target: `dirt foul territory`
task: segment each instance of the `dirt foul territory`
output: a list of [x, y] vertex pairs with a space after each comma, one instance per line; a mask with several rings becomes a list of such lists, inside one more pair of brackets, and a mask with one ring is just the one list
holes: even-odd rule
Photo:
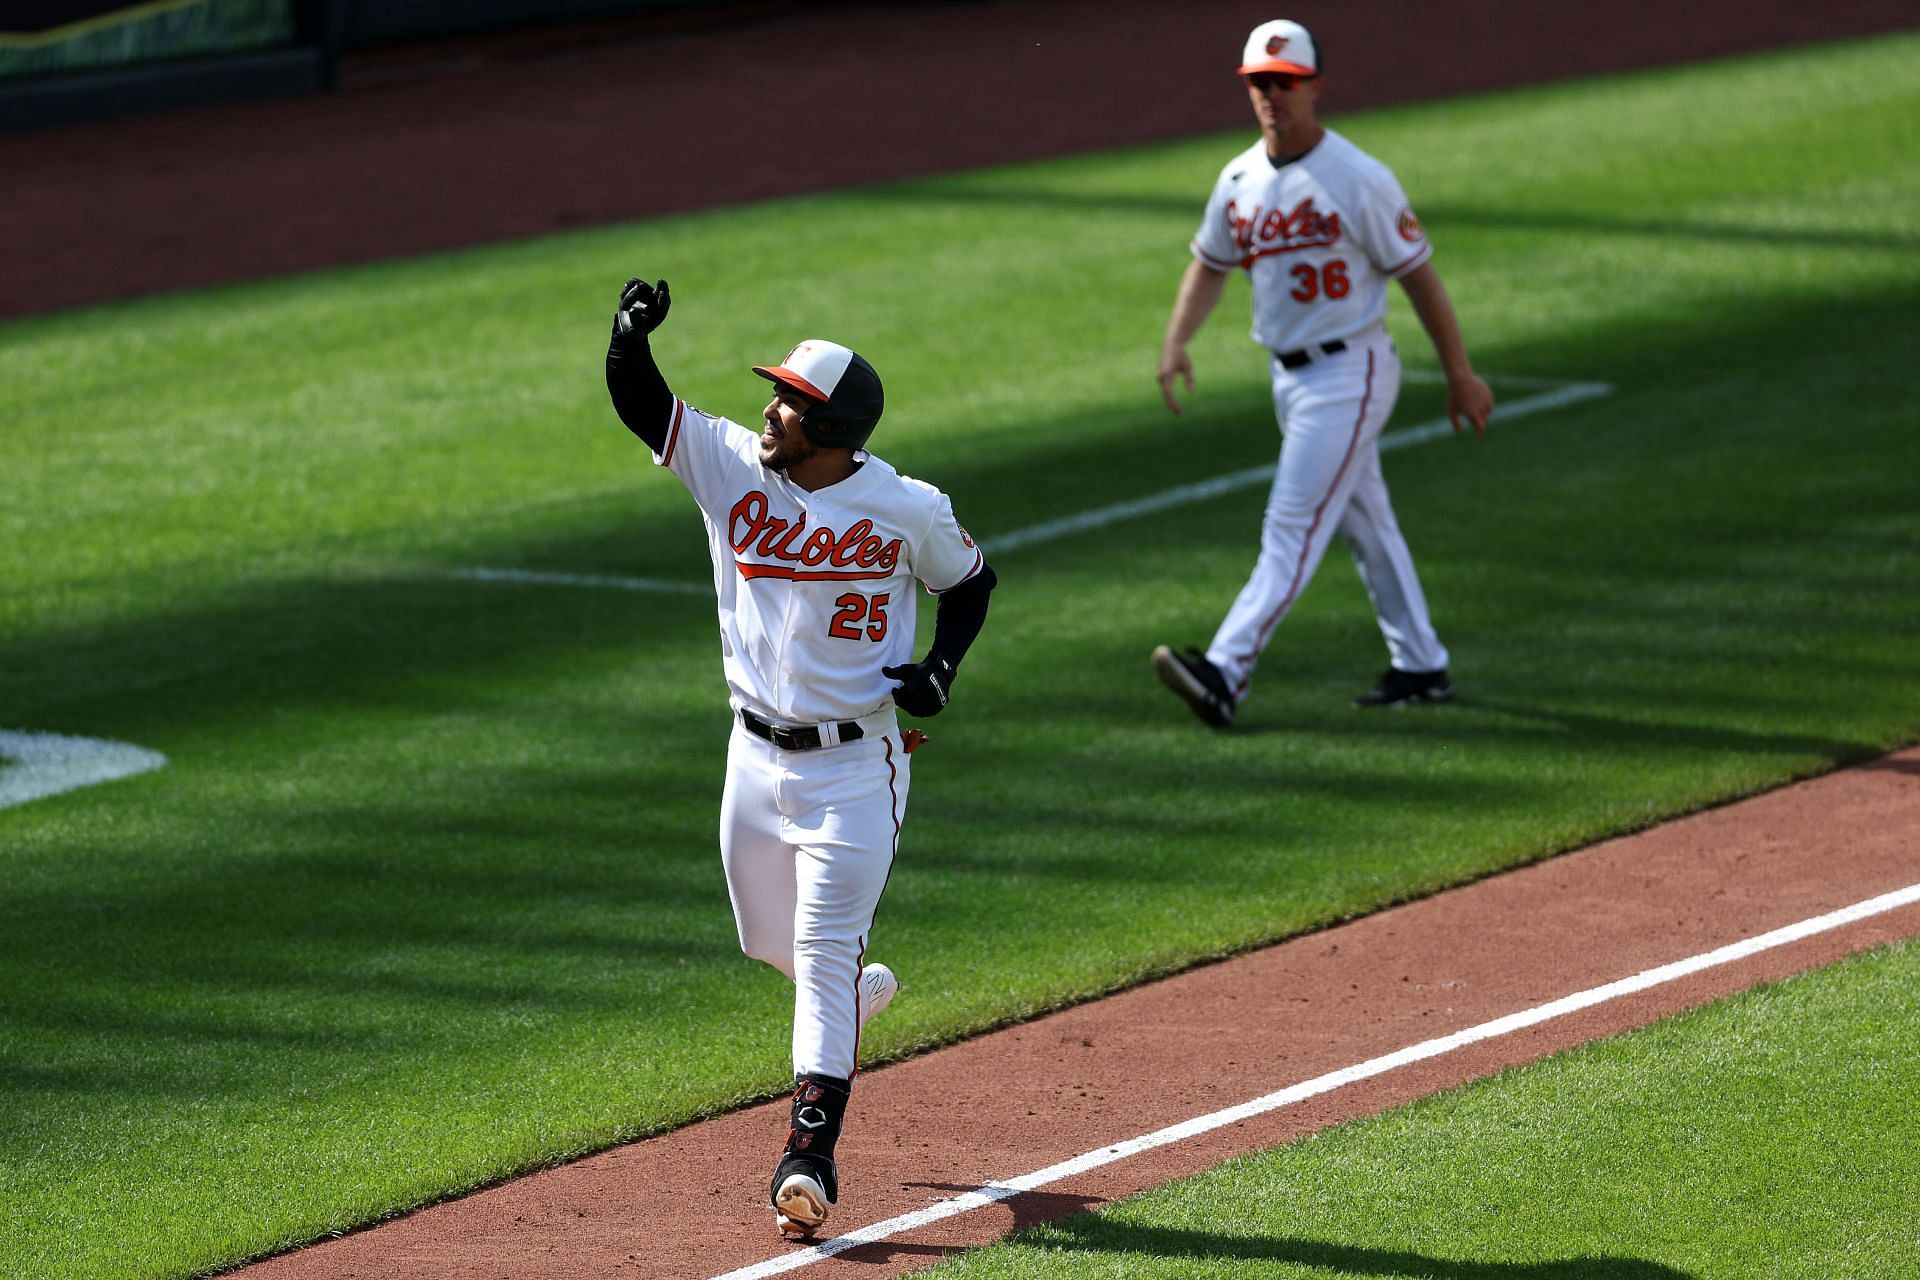
[[[1855, 0], [1844, 6], [1734, 0], [1491, 0], [1459, 5], [1356, 0], [1292, 10], [1200, 1], [1032, 0], [1028, 3], [808, 7], [721, 28], [594, 42], [493, 40], [365, 55], [349, 62], [340, 95], [2, 136], [0, 316], [23, 315], [167, 290], [400, 256], [739, 201], [1240, 127], [1253, 131], [1232, 71], [1245, 30], [1282, 10], [1313, 27], [1327, 57], [1327, 112], [1912, 26], [1911, 0]], [[1920, 750], [1603, 845], [863, 1075], [842, 1153], [844, 1196], [830, 1227], [839, 1233], [939, 1206], [964, 1194], [1633, 975], [1920, 882]], [[764, 1189], [785, 1125], [784, 1103], [736, 1112], [240, 1270], [249, 1280], [712, 1276], [782, 1260], [816, 1277], [897, 1275], [1000, 1235], [1270, 1146], [1920, 930], [1920, 906], [1909, 905], [1264, 1109], [1124, 1158], [1086, 1161], [1032, 1188], [829, 1255], [777, 1240]], [[609, 296], [620, 278], [665, 264], [608, 263]]]
[[[843, 1193], [829, 1232], [844, 1234], [1351, 1067], [1920, 883], [1920, 748], [1699, 815], [861, 1075], [855, 1116], [840, 1146]], [[693, 1125], [241, 1270], [246, 1280], [558, 1280], [626, 1275], [696, 1280], [807, 1252], [776, 1237], [765, 1183], [787, 1123], [783, 1101]], [[1920, 902], [1446, 1052], [990, 1204], [807, 1263], [801, 1271], [819, 1279], [900, 1275], [1024, 1225], [1074, 1212], [1335, 1125], [1898, 938], [1920, 935]]]

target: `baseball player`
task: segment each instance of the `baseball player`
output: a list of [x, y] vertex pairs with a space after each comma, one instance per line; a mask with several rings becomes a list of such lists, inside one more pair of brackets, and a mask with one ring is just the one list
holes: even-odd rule
[[[898, 727], [896, 709], [927, 718], [945, 709], [961, 661], [983, 625], [996, 577], [940, 490], [897, 472], [863, 449], [884, 409], [881, 381], [869, 363], [844, 346], [821, 340], [802, 341], [777, 365], [752, 368], [774, 385], [758, 432], [675, 399], [654, 362], [647, 337], [669, 313], [669, 286], [633, 280], [622, 290], [606, 361], [607, 384], [617, 415], [692, 494], [704, 517], [714, 569], [724, 668], [734, 719], [720, 818], [720, 850], [742, 950], [794, 981], [792, 1124], [769, 1189], [781, 1233], [808, 1236], [824, 1223], [838, 1192], [835, 1151], [856, 1070], [860, 1028], [892, 999], [899, 985], [887, 966], [865, 962], [869, 933], [897, 851], [911, 776], [909, 756], [925, 735]], [[933, 640], [926, 657], [915, 663], [915, 582], [939, 595]]]
[[1220, 300], [1230, 271], [1244, 270], [1252, 283], [1253, 339], [1271, 352], [1271, 391], [1284, 442], [1265, 515], [1258, 563], [1205, 651], [1156, 648], [1152, 664], [1160, 679], [1210, 725], [1231, 725], [1263, 648], [1314, 572], [1336, 530], [1352, 549], [1389, 651], [1390, 665], [1376, 685], [1353, 701], [1362, 708], [1445, 701], [1452, 696], [1448, 653], [1437, 637], [1382, 474], [1377, 440], [1398, 396], [1400, 361], [1384, 327], [1387, 279], [1400, 281], [1438, 355], [1447, 379], [1446, 406], [1456, 433], [1468, 421], [1482, 435], [1493, 408], [1492, 392], [1471, 366], [1448, 295], [1431, 262], [1431, 246], [1392, 172], [1315, 118], [1324, 57], [1310, 33], [1297, 22], [1275, 19], [1252, 29], [1239, 71], [1261, 129], [1261, 139], [1224, 166], [1207, 205], [1166, 329], [1157, 375], [1168, 409], [1179, 415], [1176, 378], [1193, 390], [1187, 343]]

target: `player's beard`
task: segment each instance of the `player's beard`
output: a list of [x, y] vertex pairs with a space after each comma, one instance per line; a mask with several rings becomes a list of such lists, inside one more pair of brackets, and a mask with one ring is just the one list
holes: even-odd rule
[[775, 472], [783, 472], [812, 458], [818, 449], [802, 432], [793, 432], [782, 436], [770, 449], [763, 441], [761, 456], [762, 465]]

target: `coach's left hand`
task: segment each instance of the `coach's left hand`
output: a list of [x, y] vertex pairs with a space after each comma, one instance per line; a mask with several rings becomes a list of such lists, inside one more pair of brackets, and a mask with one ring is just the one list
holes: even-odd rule
[[1446, 400], [1447, 413], [1456, 434], [1463, 432], [1463, 420], [1473, 426], [1477, 434], [1484, 436], [1487, 423], [1494, 409], [1494, 396], [1488, 384], [1476, 374], [1468, 373], [1459, 377], [1449, 379]]

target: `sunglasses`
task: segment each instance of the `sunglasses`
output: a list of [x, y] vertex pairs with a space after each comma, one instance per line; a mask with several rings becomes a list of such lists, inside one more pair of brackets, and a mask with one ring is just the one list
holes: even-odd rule
[[1283, 91], [1291, 91], [1305, 81], [1315, 77], [1302, 77], [1271, 73], [1254, 73], [1246, 77], [1247, 82], [1258, 91], [1264, 92], [1272, 88], [1277, 88]]

